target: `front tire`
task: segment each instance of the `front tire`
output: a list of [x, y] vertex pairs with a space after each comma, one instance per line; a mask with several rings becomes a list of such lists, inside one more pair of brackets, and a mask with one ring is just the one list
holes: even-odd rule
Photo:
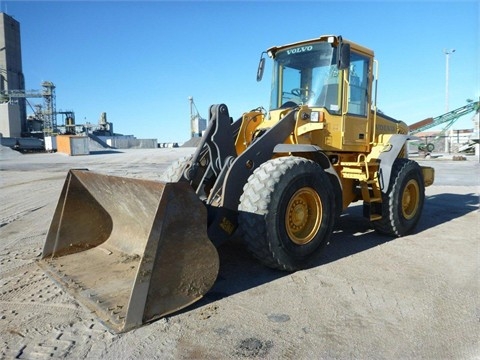
[[249, 177], [240, 200], [239, 211], [239, 225], [249, 251], [264, 264], [272, 268], [290, 271], [294, 271], [306, 267], [320, 255], [332, 232], [335, 218], [335, 206], [333, 189], [329, 178], [319, 164], [304, 158], [291, 156], [272, 159], [263, 164]]
[[424, 203], [425, 195], [425, 189], [421, 167], [414, 161], [400, 158], [395, 160], [392, 170], [389, 189], [387, 193], [382, 193], [382, 219], [372, 222], [372, 224], [377, 232], [382, 234], [399, 237], [407, 235], [413, 231], [420, 218]]
[[159, 176], [159, 180], [163, 182], [179, 182], [183, 177], [185, 171], [191, 164], [193, 156], [191, 155], [189, 156], [183, 157], [176, 160], [166, 168], [164, 172]]

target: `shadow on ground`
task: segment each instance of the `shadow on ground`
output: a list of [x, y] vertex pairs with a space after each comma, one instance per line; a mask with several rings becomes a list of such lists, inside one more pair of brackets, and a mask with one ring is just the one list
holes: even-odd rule
[[[206, 305], [212, 302], [262, 285], [289, 275], [289, 273], [268, 268], [263, 265], [249, 254], [242, 242], [237, 239], [222, 246], [218, 249], [221, 263], [219, 275], [213, 288], [207, 293], [203, 299], [185, 310], [186, 311]], [[370, 249], [382, 244], [395, 240], [396, 238], [380, 235], [373, 231], [369, 221], [362, 216], [362, 204], [347, 208], [342, 215], [334, 231], [329, 244], [325, 249], [322, 257], [313, 267], [320, 266]], [[472, 193], [467, 195], [455, 194], [441, 194], [427, 197], [425, 203], [422, 216], [416, 230], [416, 234], [463, 216], [470, 212], [478, 210], [479, 204], [479, 196]]]
[[122, 151], [114, 150], [98, 150], [94, 151], [90, 151], [89, 154], [90, 155], [98, 155], [115, 154], [119, 154], [123, 153]]

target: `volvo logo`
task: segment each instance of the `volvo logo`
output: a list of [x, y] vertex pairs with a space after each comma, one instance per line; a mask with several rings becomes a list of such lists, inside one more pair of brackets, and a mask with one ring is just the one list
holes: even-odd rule
[[304, 46], [291, 49], [287, 50], [287, 53], [288, 55], [301, 53], [311, 51], [313, 50], [313, 46], [311, 45], [307, 46]]

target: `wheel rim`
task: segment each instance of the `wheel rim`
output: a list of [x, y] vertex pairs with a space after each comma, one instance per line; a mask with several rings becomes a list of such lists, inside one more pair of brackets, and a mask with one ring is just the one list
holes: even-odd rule
[[412, 179], [407, 183], [403, 192], [402, 201], [402, 211], [404, 218], [408, 220], [413, 218], [417, 212], [419, 200], [419, 187], [416, 181]]
[[309, 243], [315, 236], [319, 230], [322, 218], [322, 205], [321, 200], [318, 194], [314, 189], [307, 187], [299, 189], [291, 198], [288, 204], [286, 214], [286, 230], [289, 237], [296, 245], [303, 245]]

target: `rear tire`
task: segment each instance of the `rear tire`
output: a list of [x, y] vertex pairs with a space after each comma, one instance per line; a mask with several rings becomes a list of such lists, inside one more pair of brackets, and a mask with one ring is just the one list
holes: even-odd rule
[[423, 179], [422, 171], [420, 167], [415, 161], [400, 158], [395, 160], [392, 169], [388, 194], [382, 193], [382, 219], [372, 222], [374, 229], [379, 233], [387, 235], [400, 237], [411, 233], [419, 221], [423, 207], [425, 195], [424, 193], [425, 189]]
[[290, 271], [294, 271], [306, 267], [314, 260], [318, 258], [332, 233], [335, 216], [334, 192], [329, 178], [319, 164], [305, 158], [289, 156], [270, 160], [263, 164], [249, 177], [240, 200], [239, 211], [239, 225], [249, 251], [264, 264], [272, 268]]

